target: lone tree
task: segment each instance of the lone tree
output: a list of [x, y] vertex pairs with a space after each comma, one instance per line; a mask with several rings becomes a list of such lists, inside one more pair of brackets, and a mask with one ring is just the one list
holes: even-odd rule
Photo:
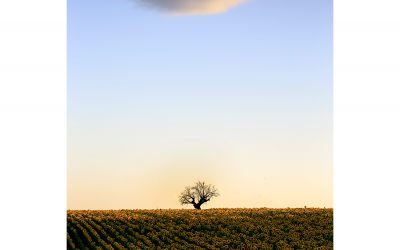
[[216, 197], [220, 195], [215, 187], [211, 185], [207, 185], [203, 182], [198, 181], [195, 185], [194, 187], [187, 186], [184, 191], [183, 191], [179, 197], [179, 199], [181, 203], [181, 205], [188, 204], [193, 204], [194, 208], [199, 209], [203, 203], [209, 202], [211, 198]]

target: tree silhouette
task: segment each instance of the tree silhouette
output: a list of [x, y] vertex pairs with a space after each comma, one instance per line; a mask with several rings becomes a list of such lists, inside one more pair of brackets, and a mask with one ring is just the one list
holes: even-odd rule
[[211, 184], [207, 185], [203, 182], [198, 181], [195, 185], [194, 187], [187, 186], [184, 191], [183, 191], [179, 197], [179, 198], [181, 205], [188, 204], [192, 204], [196, 209], [200, 209], [201, 205], [209, 201], [210, 201], [211, 198], [219, 196], [218, 190], [213, 186]]

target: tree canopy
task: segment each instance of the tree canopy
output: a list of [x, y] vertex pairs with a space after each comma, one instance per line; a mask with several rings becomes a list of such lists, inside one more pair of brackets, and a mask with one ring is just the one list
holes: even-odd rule
[[211, 198], [216, 197], [220, 195], [217, 190], [213, 185], [209, 184], [208, 185], [203, 182], [198, 181], [193, 187], [187, 186], [184, 190], [179, 197], [179, 198], [181, 205], [188, 204], [192, 204], [196, 209], [200, 209], [201, 205], [211, 200]]

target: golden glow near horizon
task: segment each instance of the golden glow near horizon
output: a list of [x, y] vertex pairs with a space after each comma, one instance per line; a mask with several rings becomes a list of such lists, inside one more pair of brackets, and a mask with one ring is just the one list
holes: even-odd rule
[[[243, 123], [228, 121], [210, 127], [194, 122], [181, 124], [170, 122], [170, 126], [166, 122], [154, 127], [128, 125], [104, 124], [90, 133], [75, 128], [70, 131], [68, 155], [68, 209], [117, 209], [140, 208], [192, 208], [188, 206], [181, 206], [178, 202], [178, 196], [185, 186], [194, 184], [198, 179], [214, 185], [220, 190], [221, 195], [207, 203], [203, 207], [333, 207], [332, 151], [331, 134], [317, 131], [319, 126], [329, 125], [330, 119], [322, 119], [313, 126], [301, 126], [301, 122], [288, 127], [278, 123], [268, 126], [268, 122], [258, 121], [258, 126], [249, 126], [257, 121]], [[107, 127], [108, 132], [100, 132]], [[290, 127], [295, 130], [290, 133]]]

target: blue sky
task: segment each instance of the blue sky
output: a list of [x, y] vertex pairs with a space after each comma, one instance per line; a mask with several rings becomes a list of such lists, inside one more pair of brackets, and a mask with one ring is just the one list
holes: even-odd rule
[[[257, 175], [281, 176], [278, 172], [300, 173], [312, 165], [314, 179], [304, 178], [327, 192], [316, 195], [303, 189], [304, 200], [329, 207], [333, 205], [332, 133], [333, 91], [333, 1], [265, 1], [255, 0], [243, 3], [225, 12], [211, 15], [173, 15], [155, 10], [140, 8], [131, 1], [74, 1], [68, 1], [68, 79], [68, 205], [72, 208], [105, 208], [108, 204], [100, 202], [86, 203], [74, 197], [84, 194], [93, 197], [96, 185], [100, 185], [106, 176], [115, 176], [115, 182], [123, 182], [118, 176], [129, 176], [136, 172], [145, 177], [185, 162], [189, 172], [182, 179], [196, 178], [190, 174], [200, 158], [211, 166], [209, 179], [229, 189], [243, 176], [244, 169], [254, 169], [254, 176], [249, 176], [243, 184], [254, 182]], [[229, 198], [219, 206], [245, 206], [250, 203], [256, 206], [294, 206], [302, 201], [291, 202], [288, 192], [286, 202], [265, 195], [262, 201], [229, 203]], [[224, 174], [231, 169], [238, 170], [229, 178]], [[143, 196], [142, 206], [153, 207]], [[214, 176], [215, 168], [222, 172]], [[250, 167], [244, 162], [255, 162]], [[120, 190], [129, 187], [121, 184]], [[97, 177], [88, 175], [95, 172]], [[188, 153], [191, 149], [197, 153]]]

